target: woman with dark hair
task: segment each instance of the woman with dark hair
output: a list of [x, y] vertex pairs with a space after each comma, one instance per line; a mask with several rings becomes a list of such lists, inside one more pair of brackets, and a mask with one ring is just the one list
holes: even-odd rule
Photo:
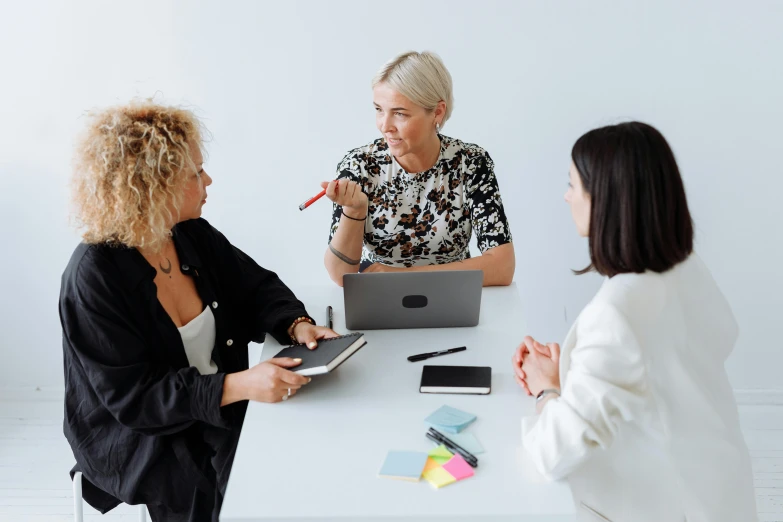
[[577, 274], [595, 271], [608, 278], [574, 323], [561, 349], [557, 343], [542, 344], [527, 336], [512, 358], [516, 381], [537, 400], [537, 415], [522, 420], [523, 444], [541, 473], [550, 480], [568, 478], [581, 520], [650, 522], [679, 521], [731, 522], [757, 520], [749, 455], [741, 433], [735, 400], [723, 365], [734, 346], [738, 331], [731, 309], [704, 264], [693, 251], [693, 226], [679, 170], [669, 145], [659, 131], [644, 123], [632, 122], [595, 129], [582, 136], [573, 147], [569, 187], [565, 197], [580, 235], [588, 237], [591, 264]]

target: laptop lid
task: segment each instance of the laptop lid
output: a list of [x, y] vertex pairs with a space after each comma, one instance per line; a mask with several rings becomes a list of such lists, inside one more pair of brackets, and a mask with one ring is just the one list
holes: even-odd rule
[[343, 276], [346, 327], [351, 330], [413, 328], [454, 327], [476, 326], [479, 321], [483, 274], [481, 270], [462, 271], [438, 271], [428, 272], [347, 274]]

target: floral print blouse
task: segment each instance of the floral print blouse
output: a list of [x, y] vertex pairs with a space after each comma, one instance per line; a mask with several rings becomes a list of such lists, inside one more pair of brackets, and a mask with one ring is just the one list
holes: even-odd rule
[[[440, 134], [441, 145], [440, 155], [435, 165], [427, 171], [409, 174], [396, 161], [383, 138], [349, 152], [337, 166], [337, 179], [347, 179], [357, 182], [369, 199], [368, 217], [365, 223], [362, 265], [378, 262], [388, 265], [409, 267], [418, 265], [445, 264], [470, 258], [469, 244], [473, 231], [476, 235], [480, 252], [511, 242], [512, 238], [500, 195], [492, 160], [484, 149]], [[331, 240], [339, 225], [342, 208], [335, 203], [329, 240]]]

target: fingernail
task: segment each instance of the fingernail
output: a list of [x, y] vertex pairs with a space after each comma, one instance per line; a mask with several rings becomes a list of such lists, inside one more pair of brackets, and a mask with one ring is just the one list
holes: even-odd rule
[[300, 358], [296, 358], [292, 360], [295, 362], [299, 363], [303, 360]]
[[316, 346], [316, 342], [313, 341], [313, 342], [308, 343], [308, 347], [311, 348], [317, 347]]
[[308, 378], [308, 381], [307, 381], [309, 384], [312, 380], [312, 378]]

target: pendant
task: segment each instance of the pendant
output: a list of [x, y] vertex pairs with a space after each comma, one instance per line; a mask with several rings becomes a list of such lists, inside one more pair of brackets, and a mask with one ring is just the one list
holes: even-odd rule
[[168, 261], [168, 265], [169, 266], [165, 267], [159, 261], [159, 266], [162, 271], [166, 274], [170, 274], [172, 268], [172, 264], [168, 258], [166, 258], [167, 263]]

